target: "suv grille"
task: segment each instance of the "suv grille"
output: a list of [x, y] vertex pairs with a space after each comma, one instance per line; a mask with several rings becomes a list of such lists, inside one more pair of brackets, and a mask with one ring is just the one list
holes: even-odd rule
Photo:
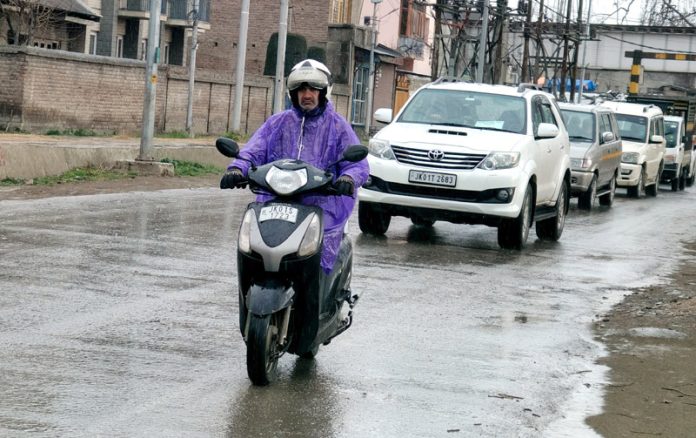
[[[445, 152], [439, 150], [435, 147], [429, 150], [416, 149], [392, 145], [392, 149], [397, 159], [400, 163], [410, 164], [434, 168], [452, 170], [470, 170], [475, 168], [486, 156], [486, 154], [473, 154], [467, 153]], [[438, 151], [439, 154], [430, 152]]]

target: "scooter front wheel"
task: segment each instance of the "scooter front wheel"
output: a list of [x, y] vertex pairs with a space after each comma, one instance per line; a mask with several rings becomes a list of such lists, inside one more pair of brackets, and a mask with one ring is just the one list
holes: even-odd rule
[[247, 338], [247, 369], [248, 375], [253, 384], [259, 386], [264, 386], [274, 381], [277, 377], [277, 369], [279, 354], [278, 342], [279, 332], [279, 317], [277, 312], [273, 314], [264, 316], [250, 315], [249, 328]]

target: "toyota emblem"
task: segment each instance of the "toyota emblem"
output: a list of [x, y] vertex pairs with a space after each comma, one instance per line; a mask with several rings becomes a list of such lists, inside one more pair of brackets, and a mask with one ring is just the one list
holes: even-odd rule
[[433, 149], [428, 152], [428, 158], [432, 161], [440, 161], [444, 158], [444, 154], [445, 155], [443, 151], [437, 149]]

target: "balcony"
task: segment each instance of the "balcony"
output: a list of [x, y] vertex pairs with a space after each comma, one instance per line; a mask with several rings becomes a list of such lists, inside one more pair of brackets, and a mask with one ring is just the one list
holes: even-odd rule
[[[121, 17], [127, 17], [141, 19], [149, 19], [149, 14], [150, 2], [147, 0], [119, 0], [119, 8], [118, 15]], [[166, 16], [168, 7], [168, 1], [163, 0], [161, 6], [161, 14]]]
[[[192, 24], [192, 16], [189, 14], [194, 10], [193, 0], [169, 0], [169, 13], [167, 21], [167, 25], [171, 26], [190, 27]], [[210, 0], [199, 0], [199, 25], [203, 24], [204, 26], [209, 23], [210, 4]]]

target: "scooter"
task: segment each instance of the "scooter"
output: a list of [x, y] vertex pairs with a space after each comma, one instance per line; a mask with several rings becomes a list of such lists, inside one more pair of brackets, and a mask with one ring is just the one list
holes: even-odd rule
[[[336, 262], [330, 274], [325, 274], [320, 265], [320, 260], [323, 238], [323, 211], [320, 207], [303, 205], [300, 201], [301, 195], [316, 194], [336, 195], [332, 174], [301, 160], [281, 159], [258, 167], [251, 163], [247, 179], [240, 186], [248, 185], [252, 192], [273, 195], [271, 201], [250, 203], [243, 217], [239, 232], [237, 258], [239, 289], [240, 329], [247, 346], [246, 361], [248, 376], [254, 385], [267, 385], [277, 379], [278, 359], [287, 352], [308, 359], [315, 358], [320, 345], [326, 345], [352, 325], [354, 307], [359, 296], [350, 291], [352, 261], [352, 242], [344, 235]], [[216, 142], [217, 151], [228, 157], [237, 158], [239, 151], [237, 143], [227, 138], [219, 138]], [[358, 162], [366, 157], [368, 149], [361, 145], [348, 147], [340, 161]]]

